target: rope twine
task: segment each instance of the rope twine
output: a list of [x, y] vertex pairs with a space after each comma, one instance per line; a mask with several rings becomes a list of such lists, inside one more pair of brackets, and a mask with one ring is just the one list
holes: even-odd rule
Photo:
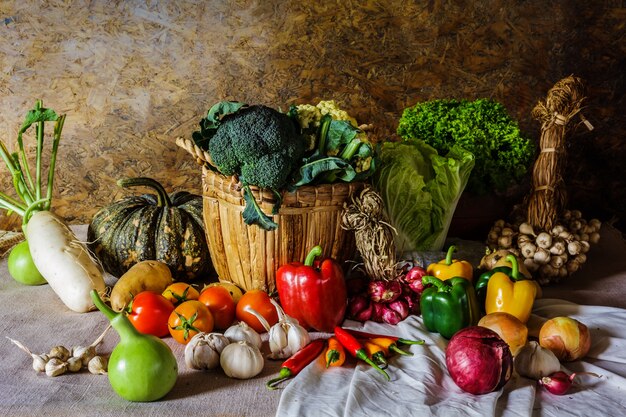
[[396, 253], [394, 239], [395, 229], [386, 221], [384, 213], [384, 204], [380, 195], [368, 186], [359, 194], [358, 198], [352, 197], [352, 204], [346, 206], [341, 221], [341, 227], [346, 230], [353, 230], [355, 234], [355, 240], [356, 246], [363, 260], [363, 265], [368, 276], [374, 280], [394, 280], [397, 275]]

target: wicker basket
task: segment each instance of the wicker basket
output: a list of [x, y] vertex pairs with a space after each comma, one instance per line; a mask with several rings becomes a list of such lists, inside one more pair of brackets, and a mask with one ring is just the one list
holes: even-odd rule
[[[257, 226], [244, 224], [242, 213], [245, 207], [243, 192], [233, 178], [222, 175], [207, 167], [208, 155], [180, 137], [176, 142], [191, 153], [202, 166], [202, 177], [204, 206], [203, 210], [207, 241], [213, 265], [220, 280], [232, 282], [245, 290], [260, 289], [270, 292], [275, 291], [275, 273], [281, 265], [295, 261], [303, 261], [312, 247], [318, 244], [323, 248], [323, 256], [333, 258], [340, 262], [355, 259], [356, 249], [353, 233], [342, 229], [340, 225], [344, 203], [351, 201], [352, 195], [359, 192], [365, 187], [365, 183], [342, 183], [300, 187], [294, 192], [283, 192], [280, 210], [272, 219], [279, 225], [275, 231], [267, 231]], [[263, 212], [270, 213], [276, 201], [272, 191], [251, 187], [252, 192]]]

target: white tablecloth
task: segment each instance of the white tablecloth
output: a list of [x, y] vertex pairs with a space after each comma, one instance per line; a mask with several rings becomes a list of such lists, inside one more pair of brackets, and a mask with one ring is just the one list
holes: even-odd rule
[[[483, 395], [474, 395], [463, 392], [451, 379], [445, 366], [445, 348], [448, 342], [440, 336], [425, 330], [420, 317], [412, 317], [393, 327], [367, 322], [364, 328], [368, 331], [395, 335], [410, 339], [420, 338], [425, 340], [425, 345], [412, 345], [407, 349], [413, 356], [394, 355], [387, 370], [391, 377], [390, 383], [368, 365], [352, 360], [342, 367], [326, 369], [321, 360], [308, 367], [284, 389], [277, 412], [279, 416], [430, 416], [466, 416], [471, 417], [500, 416], [625, 416], [626, 410], [626, 310], [612, 307], [583, 306], [556, 299], [541, 299], [536, 302], [529, 327], [537, 332], [544, 319], [559, 316], [571, 316], [585, 323], [590, 329], [592, 340], [590, 352], [584, 360], [564, 364], [563, 369], [569, 372], [595, 372], [602, 377], [580, 376], [568, 395], [558, 396], [551, 394], [531, 380], [515, 374], [502, 390]], [[358, 322], [347, 321], [345, 326], [357, 329], [364, 327]]]

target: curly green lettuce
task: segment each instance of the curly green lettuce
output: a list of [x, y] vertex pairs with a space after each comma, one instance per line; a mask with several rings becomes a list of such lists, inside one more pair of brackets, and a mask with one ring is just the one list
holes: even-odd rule
[[441, 99], [421, 102], [404, 110], [397, 129], [398, 135], [404, 139], [421, 139], [437, 150], [440, 155], [447, 154], [455, 144], [474, 154], [475, 166], [467, 186], [468, 191], [479, 195], [494, 191], [503, 192], [520, 181], [528, 171], [535, 154], [535, 144], [521, 132], [516, 121], [511, 118], [502, 104], [488, 99], [479, 99], [474, 101]]

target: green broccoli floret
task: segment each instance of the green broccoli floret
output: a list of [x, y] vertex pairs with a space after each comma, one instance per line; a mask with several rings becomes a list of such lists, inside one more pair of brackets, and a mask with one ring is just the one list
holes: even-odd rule
[[292, 164], [286, 164], [284, 160], [289, 160], [289, 157], [285, 155], [286, 151], [263, 155], [254, 162], [241, 165], [240, 180], [245, 184], [250, 184], [265, 188], [276, 190], [282, 188], [291, 172]]
[[223, 175], [238, 175], [243, 185], [247, 204], [254, 204], [256, 207], [246, 207], [243, 214], [245, 222], [249, 224], [255, 223], [268, 230], [276, 229], [277, 225], [261, 211], [250, 192], [249, 186], [254, 185], [272, 190], [278, 195], [278, 190], [286, 186], [292, 171], [299, 163], [304, 153], [305, 143], [303, 137], [299, 134], [293, 119], [287, 115], [271, 108], [261, 105], [243, 106], [236, 111], [223, 115], [214, 131], [204, 133], [209, 139], [207, 148], [213, 163]]

